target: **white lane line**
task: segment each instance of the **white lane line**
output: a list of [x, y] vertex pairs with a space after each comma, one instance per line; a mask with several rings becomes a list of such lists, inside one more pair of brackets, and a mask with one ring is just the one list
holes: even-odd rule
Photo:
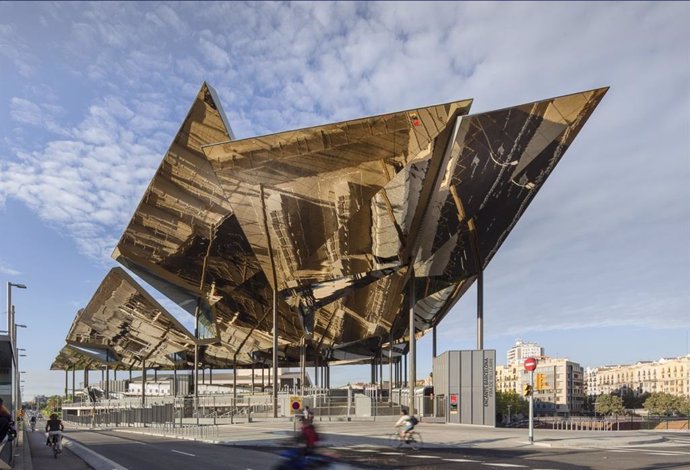
[[184, 452], [173, 449], [171, 449], [171, 451], [176, 453], [185, 455], [194, 457], [197, 455], [193, 454]]
[[500, 467], [519, 468], [524, 468], [528, 466], [524, 465], [515, 464], [501, 463], [490, 463], [484, 462], [486, 463], [482, 463], [483, 465]]
[[440, 459], [441, 457], [436, 456], [424, 455], [409, 455], [408, 457], [424, 459]]
[[358, 452], [370, 453], [374, 453], [378, 452], [376, 450], [366, 449], [361, 449], [354, 448], [350, 449], [350, 450]]
[[462, 462], [475, 463], [479, 461], [468, 459], [443, 459], [441, 460], [452, 462]]
[[647, 452], [663, 452], [667, 454], [682, 455], [690, 455], [690, 452], [677, 451], [669, 450], [655, 450], [653, 451], [647, 450]]
[[399, 452], [381, 452], [382, 455], [404, 455], [403, 453]]
[[627, 450], [613, 449], [615, 450], [610, 450], [610, 452], [624, 453], [635, 452], [634, 450]]
[[649, 455], [666, 456], [677, 456], [679, 455], [675, 453], [663, 452], [647, 452], [645, 453]]

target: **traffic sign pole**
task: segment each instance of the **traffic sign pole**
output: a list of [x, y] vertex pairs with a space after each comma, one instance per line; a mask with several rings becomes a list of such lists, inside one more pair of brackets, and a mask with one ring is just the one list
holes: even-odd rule
[[534, 383], [534, 372], [533, 369], [530, 373], [530, 385], [532, 388], [532, 392], [529, 397], [529, 432], [528, 436], [530, 444], [533, 444], [534, 440], [533, 431], [533, 405]]
[[534, 384], [534, 371], [537, 367], [537, 360], [531, 357], [524, 360], [524, 369], [530, 373], [530, 382], [529, 386], [530, 390], [529, 397], [529, 431], [528, 438], [530, 444], [533, 444], [534, 439], [533, 434], [533, 406]]

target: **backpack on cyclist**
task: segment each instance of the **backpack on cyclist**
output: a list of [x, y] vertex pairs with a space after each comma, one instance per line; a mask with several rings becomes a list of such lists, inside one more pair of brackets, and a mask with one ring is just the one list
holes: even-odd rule
[[410, 422], [413, 426], [417, 426], [415, 425], [419, 424], [419, 420], [413, 415], [411, 416], [410, 417]]

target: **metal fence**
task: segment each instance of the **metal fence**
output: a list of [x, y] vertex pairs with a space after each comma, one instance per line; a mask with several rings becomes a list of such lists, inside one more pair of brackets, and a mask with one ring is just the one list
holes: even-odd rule
[[[193, 397], [147, 397], [144, 406], [141, 398], [132, 397], [116, 400], [103, 400], [92, 402], [63, 403], [62, 412], [64, 421], [84, 426], [101, 427], [146, 427], [170, 429], [184, 429], [189, 426], [212, 426], [242, 422], [250, 422], [255, 419], [266, 418], [273, 418], [273, 402], [271, 394], [243, 394], [236, 397], [219, 394], [199, 396], [198, 401]], [[293, 417], [298, 410], [292, 409], [293, 400], [298, 397], [303, 406], [309, 406], [318, 421], [362, 417], [374, 417], [397, 416], [402, 406], [381, 396], [369, 396], [365, 394], [344, 390], [310, 389], [302, 396], [282, 392], [278, 397], [278, 417]]]
[[616, 416], [612, 417], [598, 418], [583, 417], [561, 418], [539, 418], [542, 427], [560, 430], [587, 431], [615, 431], [638, 430], [667, 430], [688, 431], [690, 427], [690, 418], [683, 417], [637, 416]]

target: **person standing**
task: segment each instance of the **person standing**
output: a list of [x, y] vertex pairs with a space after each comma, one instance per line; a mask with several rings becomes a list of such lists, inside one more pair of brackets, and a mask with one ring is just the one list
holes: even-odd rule
[[14, 423], [10, 412], [4, 405], [2, 398], [0, 398], [0, 442], [2, 442], [8, 434]]

